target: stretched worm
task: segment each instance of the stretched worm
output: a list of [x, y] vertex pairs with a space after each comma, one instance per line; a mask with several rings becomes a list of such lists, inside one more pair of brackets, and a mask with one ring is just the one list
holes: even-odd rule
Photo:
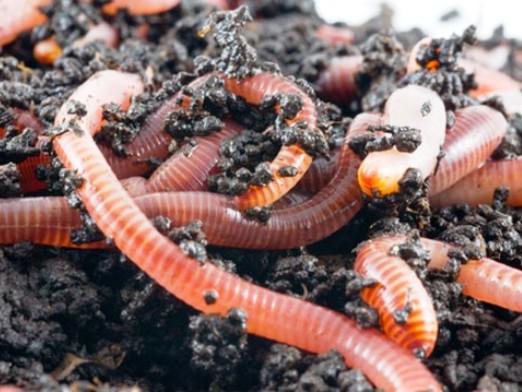
[[24, 0], [20, 1], [6, 0], [0, 0], [0, 13], [5, 16], [0, 27], [0, 47], [10, 43], [15, 40], [18, 35], [35, 27], [44, 23], [47, 19], [45, 15], [39, 11], [39, 7], [49, 5], [52, 0]]
[[[185, 192], [148, 194], [135, 199], [137, 206], [150, 218], [160, 215], [168, 217], [177, 225], [183, 225], [195, 220], [203, 221], [203, 228], [210, 243], [215, 245], [254, 248], [285, 249], [298, 247], [321, 240], [347, 223], [362, 206], [361, 196], [356, 179], [356, 172], [359, 160], [347, 145], [343, 144], [337, 170], [328, 185], [315, 195], [302, 203], [275, 209], [266, 223], [245, 218], [228, 197], [204, 192]], [[0, 211], [4, 211], [0, 218], [0, 243], [11, 243], [26, 241], [47, 245], [67, 247], [77, 247], [71, 240], [71, 231], [80, 226], [80, 216], [70, 209], [62, 198], [25, 198], [0, 201]], [[380, 118], [374, 114], [361, 114], [353, 120], [348, 137], [367, 128], [369, 124], [377, 123]], [[139, 178], [125, 185], [131, 195], [143, 195], [143, 179]], [[104, 243], [83, 244], [82, 247], [103, 248]], [[61, 222], [59, 231], [56, 222]]]
[[[77, 191], [87, 210], [102, 232], [114, 241], [117, 248], [160, 285], [181, 300], [202, 312], [225, 315], [231, 308], [238, 307], [247, 313], [247, 331], [256, 335], [295, 346], [310, 352], [325, 352], [335, 348], [343, 355], [348, 366], [360, 368], [375, 385], [386, 390], [427, 390], [441, 391], [440, 387], [431, 374], [408, 353], [395, 345], [377, 332], [360, 330], [353, 321], [334, 312], [289, 296], [276, 293], [249, 283], [209, 263], [202, 263], [187, 256], [173, 243], [159, 233], [124, 190], [91, 137], [100, 127], [102, 105], [109, 102], [127, 103], [130, 95], [142, 89], [137, 76], [114, 71], [103, 71], [96, 74], [79, 87], [70, 99], [85, 103], [88, 113], [76, 122], [83, 132], [66, 131], [53, 140], [53, 147], [67, 169], [78, 171], [84, 181]], [[57, 115], [56, 124], [66, 126], [72, 119], [65, 104]], [[216, 301], [205, 301], [206, 293], [213, 293]]]
[[326, 69], [322, 71], [316, 83], [318, 96], [324, 99], [344, 106], [356, 97], [358, 89], [356, 82], [356, 74], [361, 70], [363, 62], [363, 57], [359, 55], [346, 56], [336, 57], [331, 59], [330, 63]]
[[500, 143], [508, 128], [508, 123], [500, 112], [485, 106], [474, 106], [456, 111], [456, 121], [454, 127], [447, 131], [443, 150], [444, 154], [435, 173], [430, 182], [430, 194], [435, 195], [445, 190], [486, 162]]
[[520, 173], [522, 173], [522, 158], [520, 157], [510, 160], [489, 161], [480, 168], [465, 177], [445, 191], [429, 198], [433, 207], [439, 208], [457, 204], [468, 204], [472, 205], [485, 204], [490, 204], [493, 200], [493, 195], [496, 188], [503, 186], [508, 187], [510, 191], [509, 196], [507, 201], [509, 205], [516, 207], [522, 206], [522, 183], [520, 180]]
[[[359, 248], [353, 269], [363, 277], [372, 279], [377, 282], [375, 286], [366, 288], [361, 291], [361, 298], [370, 306], [378, 310], [381, 325], [386, 335], [403, 347], [411, 351], [429, 356], [435, 346], [438, 333], [438, 322], [431, 298], [415, 273], [400, 257], [390, 255], [390, 249], [399, 242], [395, 239], [379, 239], [367, 241]], [[398, 324], [394, 316], [397, 312], [403, 312], [409, 311], [406, 321]]]
[[411, 168], [419, 170], [423, 178], [427, 178], [434, 171], [439, 153], [444, 141], [445, 134], [446, 114], [443, 102], [436, 93], [424, 87], [412, 85], [397, 90], [391, 95], [386, 104], [383, 123], [394, 126], [408, 126], [421, 130], [422, 142], [413, 153], [400, 152], [394, 147], [389, 150], [369, 153], [362, 162], [358, 172], [358, 180], [362, 191], [368, 195], [375, 195], [384, 196], [399, 191], [399, 182], [403, 177], [407, 170]]

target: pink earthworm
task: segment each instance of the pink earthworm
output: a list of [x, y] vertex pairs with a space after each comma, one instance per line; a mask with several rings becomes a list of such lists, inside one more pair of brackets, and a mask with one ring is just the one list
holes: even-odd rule
[[408, 169], [418, 169], [422, 177], [426, 178], [432, 174], [435, 168], [440, 150], [444, 142], [446, 121], [446, 113], [443, 102], [436, 93], [424, 87], [413, 85], [395, 90], [386, 103], [383, 124], [397, 126], [407, 126], [421, 130], [422, 143], [412, 152], [400, 152], [394, 147], [389, 150], [369, 153], [361, 163], [358, 173], [359, 184], [364, 193], [371, 195], [385, 196], [399, 191], [399, 182], [405, 174]]
[[[83, 132], [75, 132], [70, 129], [53, 139], [53, 147], [66, 168], [77, 171], [83, 178], [82, 184], [76, 191], [93, 220], [107, 237], [112, 239], [117, 248], [155, 281], [182, 301], [203, 312], [224, 315], [232, 308], [242, 308], [247, 315], [246, 328], [249, 333], [295, 346], [310, 352], [324, 352], [335, 349], [343, 355], [347, 365], [361, 369], [376, 386], [388, 390], [427, 390], [440, 391], [441, 387], [427, 370], [408, 353], [391, 342], [375, 331], [360, 330], [353, 321], [334, 312], [293, 297], [273, 292], [245, 281], [207, 262], [202, 263], [186, 255], [173, 243], [157, 231], [123, 188], [102, 155], [92, 137], [100, 127], [102, 105], [109, 102], [127, 103], [130, 95], [138, 92], [142, 86], [136, 76], [114, 71], [102, 71], [93, 76], [77, 89], [69, 99], [85, 103], [88, 113], [79, 119], [68, 113], [68, 103], [64, 105], [57, 116], [56, 125], [67, 127], [68, 122], [74, 120]], [[216, 301], [206, 301], [207, 293], [213, 293]]]

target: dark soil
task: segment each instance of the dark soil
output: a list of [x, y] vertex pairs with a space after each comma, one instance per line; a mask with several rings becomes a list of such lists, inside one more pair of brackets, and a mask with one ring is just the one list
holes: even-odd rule
[[[242, 193], [248, 185], [268, 182], [266, 163], [273, 158], [282, 144], [302, 143], [313, 155], [327, 155], [342, 134], [350, 110], [317, 100], [313, 84], [333, 56], [362, 52], [366, 63], [360, 76], [361, 100], [354, 106], [368, 110], [380, 108], [389, 94], [402, 83], [407, 51], [422, 35], [421, 30], [391, 34], [390, 10], [384, 6], [382, 14], [356, 29], [356, 45], [329, 46], [316, 38], [314, 30], [324, 22], [317, 15], [312, 1], [249, 0], [251, 23], [246, 9], [234, 14], [215, 14], [208, 20], [212, 7], [192, 1], [161, 15], [135, 18], [123, 11], [110, 20], [99, 12], [100, 0], [80, 5], [75, 1], [59, 0], [45, 10], [50, 20], [5, 48], [0, 59], [0, 125], [8, 131], [0, 143], [0, 197], [20, 196], [19, 175], [13, 163], [37, 153], [33, 129], [17, 130], [9, 108], [32, 109], [50, 132], [56, 111], [75, 88], [98, 70], [117, 68], [142, 75], [148, 86], [125, 113], [111, 106], [105, 108], [106, 125], [99, 139], [125, 156], [125, 144], [135, 136], [147, 115], [200, 74], [216, 69], [240, 77], [248, 76], [255, 66], [290, 76], [315, 100], [320, 116], [316, 137], [302, 129], [285, 129], [283, 120], [299, 109], [301, 103], [292, 96], [269, 97], [261, 107], [251, 108], [243, 100], [226, 92], [216, 78], [197, 91], [185, 91], [195, 102], [188, 111], [171, 113], [166, 125], [181, 147], [195, 136], [208, 134], [221, 128], [223, 118], [229, 116], [243, 124], [247, 130], [221, 146], [222, 159], [209, 181], [210, 190], [230, 194]], [[186, 391], [193, 390], [374, 391], [360, 371], [346, 368], [341, 356], [334, 352], [317, 356], [245, 334], [245, 312], [232, 308], [226, 317], [200, 315], [164, 291], [116, 251], [77, 251], [40, 247], [23, 243], [0, 247], [0, 384], [16, 384], [30, 391]], [[331, 237], [305, 249], [281, 251], [254, 251], [208, 247], [198, 223], [177, 229], [160, 216], [154, 223], [193, 258], [209, 258], [223, 268], [265, 287], [309, 300], [353, 317], [363, 327], [378, 327], [377, 313], [359, 300], [359, 291], [375, 282], [359, 278], [352, 269], [355, 246], [370, 237], [387, 232], [410, 234], [410, 241], [398, 251], [419, 274], [432, 294], [440, 323], [440, 334], [434, 354], [424, 361], [449, 391], [522, 391], [522, 316], [464, 297], [454, 279], [460, 263], [482, 254], [522, 269], [522, 211], [505, 206], [505, 191], [499, 191], [493, 205], [474, 208], [459, 206], [430, 212], [424, 184], [411, 173], [403, 180], [404, 197], [366, 206], [349, 224]], [[474, 81], [455, 66], [451, 57], [470, 41], [468, 32], [465, 37], [437, 42], [447, 55], [444, 72], [434, 79], [419, 71], [412, 81], [428, 85], [443, 94], [449, 111], [471, 103], [466, 93]], [[425, 270], [426, 255], [415, 242], [415, 234], [462, 244], [462, 251], [452, 254], [451, 268], [435, 274]], [[72, 42], [85, 33], [89, 23], [106, 19], [120, 30], [121, 45], [115, 50], [96, 43], [73, 49]], [[410, 151], [419, 143], [417, 129], [383, 129], [388, 137], [367, 137], [358, 144], [361, 154], [393, 144]], [[65, 53], [52, 67], [37, 65], [31, 55], [32, 44], [54, 34]], [[510, 133], [495, 155], [499, 158], [522, 155], [522, 120], [514, 115]], [[73, 200], [75, 177], [65, 176], [58, 163], [46, 171], [51, 186], [43, 194], [67, 192]], [[85, 230], [77, 233], [79, 242], [99, 238], [94, 223], [85, 215]], [[521, 78], [522, 68], [512, 62], [505, 67], [515, 78]], [[507, 40], [498, 34], [482, 46], [501, 44]], [[209, 304], [217, 298], [211, 291], [204, 295]], [[295, 176], [295, 168], [287, 167], [282, 175]], [[265, 211], [257, 212], [261, 219], [270, 219]], [[267, 126], [275, 124], [274, 131], [262, 133]], [[142, 23], [150, 25], [143, 39]], [[274, 113], [275, 104], [282, 108], [279, 116]], [[426, 60], [434, 53], [423, 53]]]

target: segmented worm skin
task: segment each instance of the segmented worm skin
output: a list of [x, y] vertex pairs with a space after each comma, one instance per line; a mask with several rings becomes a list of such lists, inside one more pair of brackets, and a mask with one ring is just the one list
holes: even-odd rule
[[47, 19], [45, 15], [39, 11], [38, 7], [47, 5], [51, 3], [51, 0], [25, 0], [21, 1], [5, 0], [0, 0], [0, 13], [7, 17], [4, 17], [0, 26], [0, 47], [10, 43], [15, 40], [18, 35], [35, 27], [44, 23]]
[[[142, 86], [136, 76], [113, 71], [102, 71], [90, 78], [69, 98], [85, 103], [88, 114], [77, 121], [83, 132], [68, 131], [56, 137], [53, 142], [56, 153], [68, 169], [77, 170], [84, 180], [77, 191], [88, 212], [103, 233], [114, 241], [117, 248], [160, 285], [181, 300], [203, 312], [225, 315], [231, 308], [238, 307], [247, 313], [247, 331], [256, 335], [295, 346], [311, 352], [325, 352], [335, 348], [342, 353], [348, 365], [362, 370], [376, 386], [389, 390], [441, 390], [439, 385], [425, 367], [406, 352], [375, 331], [360, 330], [353, 321], [339, 314], [293, 297], [282, 295], [254, 285], [224, 271], [210, 263], [201, 263], [187, 256], [174, 244], [158, 232], [125, 191], [98, 149], [92, 137], [100, 126], [102, 105], [109, 102], [125, 103], [131, 94], [138, 92]], [[70, 118], [65, 104], [57, 116], [56, 125], [66, 124]], [[205, 303], [204, 296], [211, 291], [217, 293], [217, 301], [211, 304]]]
[[342, 105], [346, 105], [357, 96], [358, 89], [355, 78], [357, 73], [360, 71], [363, 63], [363, 57], [358, 55], [333, 57], [330, 63], [326, 69], [322, 71], [316, 83], [318, 96], [326, 100]]
[[[457, 282], [463, 286], [463, 293], [468, 296], [472, 297], [481, 301], [518, 312], [522, 312], [522, 271], [508, 266], [488, 258], [483, 258], [479, 260], [471, 260], [462, 266], [457, 277]], [[436, 270], [444, 268], [448, 261], [447, 253], [452, 247], [451, 245], [437, 241], [428, 239], [421, 239], [423, 247], [429, 251], [431, 255], [431, 260], [427, 268]]]
[[333, 45], [348, 45], [353, 43], [355, 37], [353, 31], [346, 27], [340, 27], [323, 24], [316, 31], [316, 35], [319, 39], [328, 44]]
[[339, 148], [333, 151], [332, 157], [328, 160], [322, 157], [316, 158], [306, 173], [297, 185], [295, 189], [312, 194], [316, 193], [326, 186], [333, 176], [337, 168], [337, 162], [339, 158]]
[[369, 153], [361, 163], [358, 173], [358, 181], [363, 192], [370, 196], [374, 195], [383, 196], [394, 193], [399, 191], [399, 182], [409, 168], [418, 169], [424, 179], [432, 174], [437, 162], [437, 157], [444, 142], [446, 121], [446, 114], [443, 102], [436, 93], [424, 87], [413, 85], [395, 90], [386, 103], [383, 123], [394, 126], [407, 126], [421, 130], [422, 143], [412, 153], [400, 152], [394, 147], [389, 150]]
[[[125, 187], [132, 196], [139, 196], [135, 200], [138, 207], [150, 218], [162, 215], [171, 219], [175, 225], [183, 225], [195, 220], [201, 220], [209, 243], [216, 245], [246, 248], [256, 248], [283, 249], [294, 248], [321, 240], [347, 223], [362, 206], [361, 196], [356, 179], [356, 172], [359, 161], [356, 155], [344, 143], [336, 173], [328, 185], [315, 195], [302, 203], [274, 209], [267, 223], [261, 223], [255, 220], [247, 219], [228, 197], [204, 192], [186, 192], [149, 194], [142, 196], [145, 178], [137, 177], [126, 180]], [[77, 247], [70, 240], [70, 231], [80, 226], [79, 216], [64, 210], [63, 214], [61, 235], [52, 236], [53, 242], [43, 242], [48, 232], [54, 230], [54, 222], [59, 219], [60, 209], [67, 205], [61, 200], [58, 207], [39, 209], [39, 198], [24, 198], [25, 202], [18, 207], [4, 200], [0, 201], [0, 209], [10, 210], [10, 214], [0, 220], [0, 229], [9, 229], [9, 237], [3, 237], [0, 230], [0, 243], [10, 243], [26, 241], [47, 245], [67, 247]], [[366, 129], [369, 124], [377, 123], [381, 117], [375, 114], [359, 114], [352, 123], [350, 136]], [[81, 245], [95, 248], [106, 247], [102, 243]], [[53, 203], [53, 198], [46, 198], [46, 203]], [[53, 215], [48, 217], [46, 211], [52, 211]]]
[[510, 160], [489, 161], [480, 168], [465, 177], [445, 191], [429, 198], [433, 207], [439, 208], [457, 204], [468, 204], [472, 205], [485, 204], [489, 204], [492, 202], [495, 189], [502, 186], [508, 187], [510, 191], [509, 196], [507, 201], [509, 205], [517, 207], [522, 206], [522, 183], [519, 178], [522, 172], [522, 157]]
[[218, 132], [202, 137], [195, 137], [196, 144], [187, 154], [183, 149], [183, 147], [161, 165], [151, 176], [147, 182], [145, 193], [149, 193], [171, 191], [196, 191], [205, 190], [207, 177], [212, 168], [216, 165], [220, 155], [219, 148], [221, 143], [239, 133], [242, 127], [231, 121], [227, 121], [224, 128]]
[[506, 133], [508, 126], [506, 119], [500, 112], [485, 106], [474, 106], [456, 111], [456, 121], [455, 126], [447, 131], [443, 151], [444, 155], [440, 161], [436, 173], [430, 181], [430, 194], [435, 195], [448, 188], [486, 162], [497, 147]]
[[[250, 186], [245, 193], [235, 198], [235, 203], [238, 208], [243, 209], [266, 206], [272, 204], [292, 189], [299, 181], [312, 163], [312, 157], [299, 145], [281, 146], [280, 151], [271, 163], [270, 168], [273, 175], [273, 181], [263, 186]], [[289, 126], [300, 123], [305, 122], [311, 132], [316, 131], [317, 115], [313, 101], [295, 85], [282, 77], [263, 72], [240, 81], [225, 77], [225, 87], [231, 92], [243, 98], [250, 104], [257, 105], [261, 104], [266, 96], [278, 94], [291, 94], [299, 97], [303, 106], [295, 117], [285, 121]], [[292, 177], [284, 177], [279, 174], [280, 169], [287, 166], [297, 167], [297, 174]]]
[[[381, 326], [388, 337], [410, 351], [423, 354], [429, 356], [435, 346], [438, 333], [438, 322], [431, 298], [415, 273], [400, 257], [390, 255], [390, 250], [399, 242], [394, 239], [368, 240], [358, 249], [354, 270], [363, 277], [373, 279], [377, 282], [375, 286], [363, 289], [360, 297], [370, 306], [378, 311]], [[400, 325], [395, 321], [394, 312], [403, 311], [408, 305], [411, 310], [405, 323]]]

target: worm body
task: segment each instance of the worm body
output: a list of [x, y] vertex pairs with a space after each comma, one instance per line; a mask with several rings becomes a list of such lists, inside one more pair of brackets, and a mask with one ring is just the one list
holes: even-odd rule
[[[235, 202], [238, 208], [242, 209], [265, 206], [273, 203], [282, 197], [298, 183], [312, 163], [312, 158], [301, 146], [296, 145], [283, 146], [270, 165], [273, 178], [271, 182], [263, 186], [252, 186], [243, 194], [235, 198]], [[317, 115], [314, 104], [310, 98], [295, 85], [281, 77], [266, 73], [261, 73], [241, 81], [229, 78], [225, 78], [225, 87], [231, 92], [243, 98], [250, 104], [260, 105], [265, 97], [277, 94], [291, 94], [299, 97], [302, 104], [301, 110], [291, 119], [286, 120], [287, 125], [291, 126], [300, 123], [305, 123], [309, 131], [314, 133], [317, 120]], [[297, 167], [297, 174], [292, 177], [284, 177], [279, 174], [279, 170], [287, 166]]]
[[[238, 307], [246, 311], [248, 332], [314, 352], [324, 352], [334, 348], [342, 353], [347, 364], [361, 369], [377, 386], [389, 390], [442, 390], [425, 367], [404, 351], [375, 331], [364, 331], [357, 328], [354, 322], [336, 313], [293, 297], [282, 295], [254, 285], [224, 271], [210, 263], [201, 263], [187, 256], [175, 245], [157, 231], [122, 187], [99, 151], [92, 137], [100, 126], [102, 105], [108, 102], [126, 103], [130, 94], [138, 92], [141, 86], [136, 76], [112, 71], [104, 71], [95, 75], [77, 89], [70, 98], [85, 103], [88, 113], [78, 121], [84, 132], [66, 132], [56, 137], [53, 142], [56, 153], [68, 169], [77, 170], [84, 180], [77, 191], [87, 210], [102, 232], [131, 260], [160, 285], [184, 302], [203, 312], [225, 315], [232, 307]], [[70, 118], [66, 103], [57, 116], [56, 125], [65, 125]], [[217, 293], [217, 300], [211, 304], [205, 302], [205, 294], [211, 291]]]
[[[374, 241], [370, 240], [359, 248], [354, 266], [354, 270], [364, 277], [374, 279], [377, 283], [374, 287], [364, 288], [361, 293], [362, 299], [370, 306], [378, 310], [381, 325], [386, 335], [403, 347], [413, 352], [430, 355], [435, 345], [438, 332], [438, 322], [431, 298], [415, 273], [400, 257], [390, 255], [390, 251], [397, 242], [392, 239], [379, 239]], [[408, 311], [409, 307], [409, 313], [404, 323], [397, 322], [394, 315], [398, 312]]]
[[221, 143], [237, 134], [242, 129], [238, 124], [228, 121], [223, 129], [213, 134], [202, 137], [195, 137], [196, 145], [188, 152], [181, 149], [163, 163], [151, 176], [147, 182], [145, 193], [149, 193], [171, 191], [197, 191], [204, 190], [206, 186], [206, 181], [209, 173], [216, 164], [219, 158], [219, 148]]
[[41, 13], [38, 7], [51, 4], [51, 0], [25, 0], [21, 1], [5, 0], [0, 0], [0, 13], [5, 16], [0, 27], [0, 47], [10, 43], [20, 34], [44, 23], [47, 19], [45, 15]]
[[500, 112], [485, 106], [474, 106], [456, 111], [456, 121], [455, 126], [447, 131], [443, 150], [444, 154], [440, 161], [436, 172], [433, 176], [430, 183], [430, 194], [435, 195], [449, 188], [459, 180], [486, 162], [500, 143], [508, 128], [508, 123]]
[[487, 163], [475, 171], [465, 177], [445, 191], [434, 196], [430, 197], [431, 203], [434, 207], [444, 207], [456, 204], [465, 204], [475, 205], [487, 203], [488, 204], [492, 202], [495, 189], [502, 186], [509, 188], [508, 204], [515, 207], [522, 206], [522, 183], [520, 180], [520, 174], [522, 171], [522, 159], [521, 157], [510, 160], [488, 161]]
[[363, 60], [362, 56], [356, 55], [332, 58], [330, 63], [326, 69], [322, 71], [316, 83], [318, 88], [318, 95], [325, 100], [331, 101], [340, 105], [345, 105], [356, 97], [358, 89], [356, 82], [356, 75], [360, 70], [362, 66]]
[[[491, 304], [518, 312], [522, 312], [522, 271], [508, 266], [488, 258], [483, 258], [479, 260], [471, 260], [462, 265], [456, 281], [463, 285], [463, 294]], [[427, 239], [421, 239], [423, 247], [429, 251], [431, 255], [431, 260], [427, 267], [430, 269], [442, 269], [448, 262], [448, 252], [453, 246], [441, 242]]]
[[375, 195], [384, 196], [399, 191], [399, 183], [408, 169], [417, 169], [423, 178], [430, 176], [436, 165], [440, 149], [444, 141], [446, 118], [444, 105], [436, 93], [424, 87], [412, 85], [397, 90], [391, 95], [386, 104], [383, 124], [395, 126], [407, 126], [421, 130], [422, 142], [414, 152], [400, 152], [394, 147], [389, 150], [369, 153], [362, 162], [358, 172], [358, 181], [363, 192], [369, 195]]
[[[202, 221], [205, 234], [211, 244], [244, 248], [261, 248], [276, 249], [293, 248], [309, 244], [324, 238], [346, 224], [362, 206], [361, 195], [355, 178], [359, 160], [344, 142], [342, 147], [336, 173], [327, 186], [315, 195], [301, 203], [277, 208], [272, 212], [268, 222], [262, 223], [245, 217], [230, 198], [220, 195], [203, 192], [160, 193], [144, 195], [147, 180], [140, 177], [129, 178], [125, 183], [125, 187], [132, 196], [139, 196], [135, 200], [138, 207], [150, 218], [162, 215], [171, 219], [175, 225], [183, 225], [195, 220]], [[69, 210], [65, 202], [59, 198], [25, 198], [21, 204], [7, 200], [0, 201], [0, 210], [7, 211], [0, 223], [0, 243], [10, 243], [26, 241], [55, 246], [76, 247], [71, 241], [71, 231], [80, 225], [79, 215]], [[354, 119], [347, 138], [364, 130], [367, 126], [379, 122], [380, 116], [373, 114], [361, 114]], [[57, 221], [61, 221], [62, 225], [59, 234], [48, 237], [55, 229]], [[103, 243], [81, 245], [94, 248], [105, 247]], [[40, 208], [40, 200], [45, 200], [47, 208]], [[53, 242], [46, 242], [50, 238]]]

